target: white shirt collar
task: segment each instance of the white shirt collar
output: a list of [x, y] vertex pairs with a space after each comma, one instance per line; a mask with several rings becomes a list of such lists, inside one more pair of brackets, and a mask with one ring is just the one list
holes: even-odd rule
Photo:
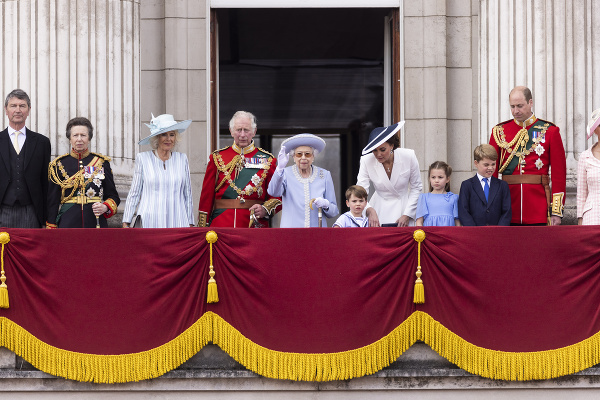
[[[479, 181], [482, 186], [483, 188], [484, 186], [484, 184], [483, 179], [486, 178], [478, 173], [477, 172], [477, 176]], [[488, 182], [488, 185], [491, 186], [491, 177], [486, 179], [489, 181]]]
[[[16, 130], [14, 129], [9, 125], [8, 128], [8, 133], [10, 137], [13, 137]], [[26, 134], [26, 127], [24, 127], [19, 131], [25, 138]]]

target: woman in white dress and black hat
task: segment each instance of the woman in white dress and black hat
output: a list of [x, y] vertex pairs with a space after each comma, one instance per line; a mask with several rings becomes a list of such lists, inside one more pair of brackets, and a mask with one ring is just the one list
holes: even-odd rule
[[152, 116], [151, 124], [146, 124], [150, 129], [151, 134], [139, 142], [140, 145], [150, 144], [153, 150], [140, 153], [136, 156], [136, 167], [123, 218], [123, 227], [130, 227], [135, 214], [136, 216], [134, 226], [148, 228], [194, 227], [191, 184], [187, 155], [173, 150], [181, 135], [191, 125], [191, 120], [179, 122], [175, 121], [172, 115], [164, 114], [157, 117]]
[[362, 186], [369, 192], [371, 184], [375, 190], [366, 209], [370, 227], [385, 226], [396, 226], [400, 227], [414, 225], [418, 199], [423, 187], [421, 179], [419, 164], [414, 151], [410, 149], [400, 148], [398, 133], [404, 124], [404, 120], [391, 126], [376, 128], [371, 132], [367, 146], [363, 149], [357, 181], [357, 185]]

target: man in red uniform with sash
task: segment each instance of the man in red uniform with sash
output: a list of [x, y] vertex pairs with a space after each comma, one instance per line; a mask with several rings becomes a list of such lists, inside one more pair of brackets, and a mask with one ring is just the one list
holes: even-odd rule
[[566, 183], [566, 161], [564, 148], [559, 128], [550, 122], [539, 119], [532, 112], [533, 103], [531, 91], [523, 86], [517, 86], [509, 93], [509, 102], [514, 119], [500, 123], [493, 128], [489, 143], [495, 147], [499, 157], [494, 176], [502, 175], [502, 179], [508, 183], [511, 195], [512, 216], [511, 225], [560, 225], [564, 207]]
[[268, 195], [267, 188], [277, 165], [276, 157], [260, 148], [255, 147], [253, 139], [257, 131], [256, 119], [253, 114], [243, 111], [238, 111], [234, 115], [229, 124], [231, 134], [234, 139], [233, 145], [216, 151], [211, 154], [204, 179], [199, 205], [199, 216], [198, 225], [202, 227], [210, 226], [215, 227], [268, 227], [268, 218], [280, 210], [281, 206], [281, 199]]

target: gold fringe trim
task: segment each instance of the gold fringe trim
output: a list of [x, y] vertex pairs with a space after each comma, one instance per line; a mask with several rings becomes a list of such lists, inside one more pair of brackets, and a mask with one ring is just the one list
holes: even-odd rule
[[158, 377], [176, 368], [202, 349], [210, 340], [212, 329], [212, 316], [208, 312], [189, 328], [173, 340], [158, 347], [147, 351], [136, 353], [113, 355], [101, 355], [73, 352], [57, 348], [43, 342], [17, 324], [4, 317], [0, 317], [0, 346], [6, 347], [25, 359], [35, 367], [49, 374], [78, 381], [104, 383], [118, 383], [138, 381]]
[[551, 350], [532, 352], [509, 352], [492, 350], [476, 346], [460, 337], [445, 327], [426, 313], [417, 310], [408, 319], [415, 317], [416, 329], [419, 333], [419, 340], [423, 341], [439, 354], [462, 369], [473, 374], [492, 379], [513, 381], [544, 380], [572, 374], [593, 366], [600, 362], [600, 332], [582, 341], [569, 346]]
[[249, 340], [217, 314], [213, 314], [213, 342], [246, 368], [258, 374], [269, 378], [302, 381], [321, 381], [346, 380], [372, 374], [390, 365], [417, 340], [417, 333], [414, 329], [415, 323], [412, 315], [399, 326], [383, 338], [371, 344], [357, 349], [334, 353], [290, 353], [267, 349]]
[[24, 358], [38, 369], [53, 375], [75, 380], [108, 383], [128, 382], [154, 378], [176, 368], [199, 351], [209, 342], [213, 342], [249, 370], [268, 378], [307, 381], [321, 381], [346, 380], [372, 374], [388, 366], [417, 341], [423, 341], [439, 354], [466, 371], [487, 378], [515, 381], [548, 379], [572, 374], [600, 363], [600, 332], [578, 343], [562, 348], [536, 352], [507, 352], [491, 350], [476, 346], [459, 337], [423, 311], [416, 311], [390, 333], [376, 342], [360, 348], [336, 353], [288, 353], [265, 348], [244, 337], [240, 332], [215, 313], [207, 312], [193, 325], [173, 340], [154, 349], [138, 353], [115, 355], [99, 355], [80, 353], [59, 349], [44, 343], [18, 325], [4, 317], [0, 317], [0, 344]]

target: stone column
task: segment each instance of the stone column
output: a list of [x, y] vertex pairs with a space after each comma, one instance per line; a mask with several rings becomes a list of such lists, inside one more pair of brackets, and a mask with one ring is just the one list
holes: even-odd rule
[[[182, 136], [176, 150], [187, 154], [189, 160], [194, 202], [193, 209], [197, 210], [207, 159], [207, 152], [209, 140], [207, 129], [207, 72], [208, 68], [207, 57], [208, 36], [207, 27], [207, 3], [203, 0], [166, 1], [154, 0], [144, 0], [141, 5], [141, 41], [142, 73], [141, 100], [141, 122], [149, 122], [151, 113], [155, 115], [166, 113], [172, 114], [177, 121], [192, 119], [192, 124]], [[141, 138], [149, 134], [148, 128], [142, 124]], [[143, 146], [140, 151], [148, 151], [150, 146]]]
[[122, 196], [126, 196], [126, 188], [131, 179], [139, 132], [140, 53], [139, 16], [140, 0], [0, 0], [0, 31], [2, 35], [0, 62], [0, 93], [3, 99], [13, 88], [22, 88], [32, 99], [32, 108], [27, 126], [51, 138], [53, 157], [66, 153], [69, 147], [65, 134], [66, 123], [73, 117], [82, 116], [89, 118], [95, 129], [91, 150], [113, 157], [111, 164]]
[[480, 129], [482, 142], [488, 141], [492, 126], [511, 117], [508, 101], [509, 90], [516, 85], [526, 85], [532, 89], [535, 115], [556, 123], [560, 128], [567, 155], [568, 178], [567, 187], [567, 214], [572, 223], [575, 211], [576, 175], [577, 159], [580, 153], [593, 143], [586, 140], [585, 128], [591, 111], [600, 105], [600, 31], [592, 28], [600, 24], [600, 4], [590, 0], [572, 2], [560, 0], [534, 0], [520, 1], [480, 0], [480, 104], [481, 110]]
[[457, 194], [463, 180], [473, 175], [472, 150], [479, 143], [475, 133], [478, 119], [477, 98], [477, 56], [472, 52], [477, 39], [477, 7], [473, 9], [471, 0], [455, 0], [451, 1], [431, 0], [422, 2], [408, 1], [403, 2], [404, 18], [405, 89], [404, 105], [406, 124], [405, 131], [405, 147], [415, 149], [420, 165], [425, 191], [428, 190], [428, 168], [431, 163], [438, 160], [447, 161], [453, 168], [451, 188]]

